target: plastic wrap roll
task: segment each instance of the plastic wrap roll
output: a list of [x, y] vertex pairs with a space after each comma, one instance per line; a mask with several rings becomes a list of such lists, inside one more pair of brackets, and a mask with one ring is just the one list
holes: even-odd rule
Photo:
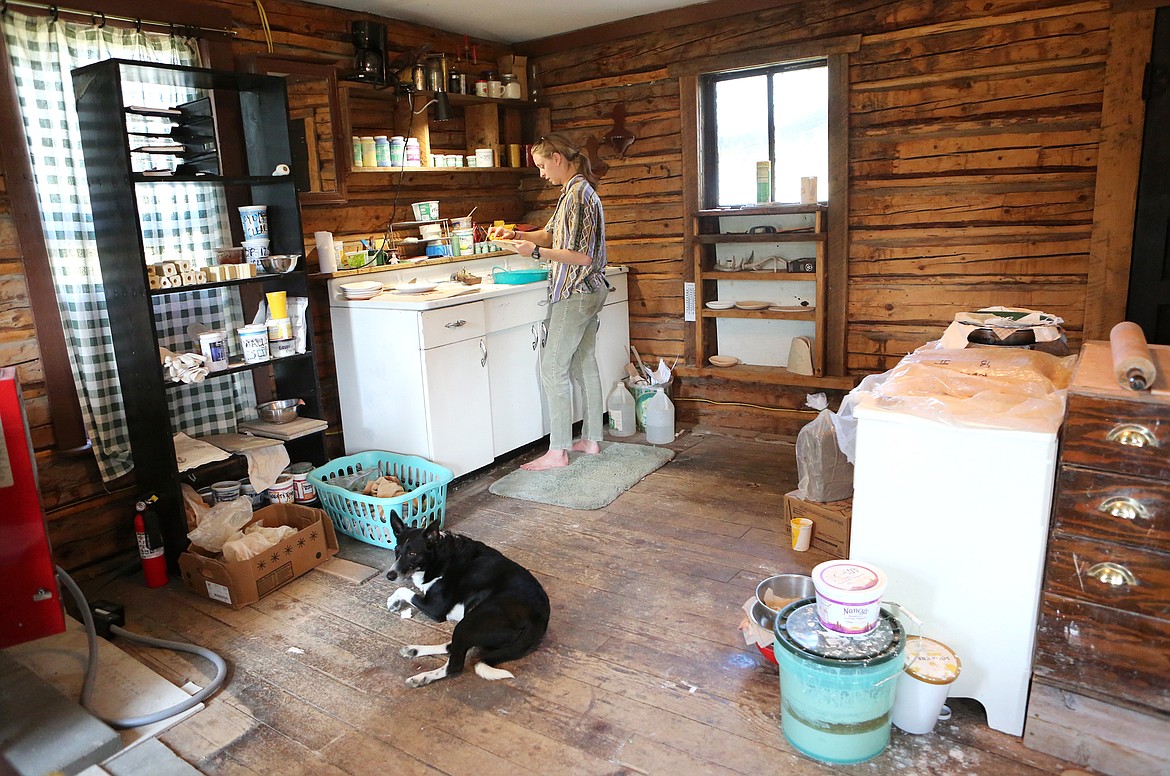
[[1140, 391], [1145, 390], [1155, 382], [1157, 372], [1142, 329], [1136, 323], [1125, 321], [1114, 326], [1110, 333], [1110, 338], [1114, 375], [1122, 387]]

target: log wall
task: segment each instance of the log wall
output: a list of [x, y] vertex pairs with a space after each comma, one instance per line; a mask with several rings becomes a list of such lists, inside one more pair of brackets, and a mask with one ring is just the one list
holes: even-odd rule
[[[552, 128], [598, 139], [608, 133], [614, 106], [626, 106], [626, 126], [637, 138], [624, 160], [600, 148], [609, 169], [602, 182], [612, 262], [629, 264], [632, 341], [646, 359], [684, 355], [688, 330], [682, 319], [682, 281], [686, 277], [679, 84], [668, 70], [679, 62], [860, 33], [861, 47], [849, 57], [849, 222], [846, 369], [853, 374], [884, 370], [912, 348], [939, 335], [955, 311], [993, 304], [1034, 307], [1063, 316], [1075, 345], [1088, 319], [1109, 325], [1105, 301], [1086, 292], [1101, 263], [1091, 246], [1103, 221], [1118, 234], [1126, 231], [1126, 190], [1111, 190], [1112, 210], [1103, 215], [1096, 198], [1108, 176], [1099, 176], [1106, 78], [1117, 14], [1107, 0], [981, 0], [802, 0], [774, 3], [752, 0], [736, 7], [750, 12], [702, 19], [687, 11], [662, 14], [599, 39], [590, 31], [533, 46]], [[34, 324], [29, 309], [23, 262], [4, 178], [0, 173], [0, 364], [20, 366], [51, 536], [60, 564], [75, 569], [132, 546], [129, 522], [132, 487], [103, 487], [89, 458], [55, 454]], [[348, 203], [304, 207], [303, 228], [356, 236], [377, 234], [413, 200], [438, 198], [455, 211], [491, 199], [494, 217], [543, 219], [556, 196], [539, 178], [408, 178], [400, 189], [354, 175], [348, 180]], [[707, 378], [676, 380], [680, 419], [790, 435], [811, 417], [802, 407], [809, 385], [786, 388]], [[349, 65], [348, 23], [361, 14], [297, 2], [265, 1], [277, 55], [307, 56]], [[264, 38], [252, 0], [210, 0], [232, 13], [238, 35], [231, 47], [237, 56], [262, 52]], [[394, 51], [429, 43], [438, 51], [454, 51], [463, 36], [395, 21], [388, 26]], [[318, 299], [316, 324], [323, 387], [330, 420], [338, 421], [326, 306]], [[355, 127], [384, 126], [394, 108], [370, 106], [368, 96], [358, 99]], [[480, 42], [480, 58], [492, 61], [504, 48]], [[1122, 103], [1141, 88], [1124, 79], [1118, 88]]]

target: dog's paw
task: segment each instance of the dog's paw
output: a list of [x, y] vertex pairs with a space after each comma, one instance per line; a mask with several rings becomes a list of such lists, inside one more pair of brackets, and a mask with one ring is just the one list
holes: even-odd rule
[[387, 599], [387, 609], [391, 612], [398, 612], [413, 599], [413, 593], [408, 589], [404, 587], [396, 589]]
[[413, 658], [419, 656], [419, 651], [416, 646], [403, 646], [399, 651], [400, 656], [407, 658]]

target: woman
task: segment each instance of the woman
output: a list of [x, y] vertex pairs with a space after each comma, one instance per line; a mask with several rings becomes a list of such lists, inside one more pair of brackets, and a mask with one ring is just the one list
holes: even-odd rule
[[[514, 230], [495, 229], [488, 237], [514, 240], [517, 253], [551, 264], [546, 322], [548, 334], [540, 365], [541, 379], [549, 406], [550, 442], [548, 453], [521, 466], [531, 472], [562, 467], [569, 463], [569, 450], [598, 455], [604, 430], [602, 422], [604, 400], [596, 358], [596, 339], [601, 311], [609, 289], [603, 273], [606, 266], [604, 213], [589, 160], [561, 133], [547, 135], [532, 148], [532, 157], [543, 178], [562, 188], [554, 213], [543, 230], [518, 233]], [[572, 442], [572, 381], [582, 392], [584, 415], [581, 439]]]

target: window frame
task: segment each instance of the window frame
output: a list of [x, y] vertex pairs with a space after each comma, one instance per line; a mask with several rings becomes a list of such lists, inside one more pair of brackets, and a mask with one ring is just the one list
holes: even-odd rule
[[[88, 454], [90, 443], [84, 425], [68, 352], [42, 228], [42, 214], [38, 206], [30, 159], [28, 154], [18, 99], [4, 36], [0, 35], [0, 138], [11, 140], [0, 144], [0, 153], [27, 286], [50, 412], [55, 451], [73, 454]], [[60, 10], [60, 16], [72, 21], [101, 23], [129, 27], [135, 23], [107, 19], [107, 15], [138, 19], [140, 25], [152, 31], [183, 33], [184, 26], [225, 31], [221, 34], [203, 31], [198, 34], [201, 55], [211, 68], [232, 69], [234, 59], [229, 31], [233, 25], [230, 11], [187, 0], [174, 0], [151, 12], [152, 20], [141, 19], [141, 6], [133, 0], [76, 0], [69, 5], [83, 14]], [[22, 8], [22, 12], [31, 15], [51, 15], [51, 9]]]
[[[823, 58], [828, 64], [829, 190], [834, 193], [828, 203], [828, 224], [827, 255], [833, 258], [826, 271], [826, 297], [835, 300], [827, 312], [824, 374], [828, 376], [846, 375], [846, 320], [848, 300], [849, 126], [849, 54], [860, 50], [861, 35], [848, 35], [695, 59], [672, 66], [668, 73], [679, 78], [680, 98], [680, 131], [682, 138], [683, 203], [686, 222], [684, 234], [684, 281], [697, 283], [693, 259], [697, 246], [693, 214], [702, 209], [710, 186], [704, 167], [705, 154], [711, 153], [701, 134], [706, 123], [703, 113], [703, 75], [760, 69], [769, 65]], [[685, 355], [689, 361], [696, 361], [695, 337], [687, 336], [685, 344]]]

